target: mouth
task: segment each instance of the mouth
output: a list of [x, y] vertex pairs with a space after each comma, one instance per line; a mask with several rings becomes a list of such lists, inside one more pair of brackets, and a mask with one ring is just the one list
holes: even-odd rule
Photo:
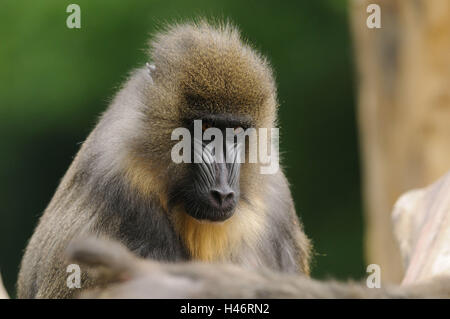
[[171, 209], [177, 206], [182, 206], [185, 213], [200, 222], [218, 223], [226, 221], [234, 215], [237, 206], [239, 195], [235, 197], [235, 199], [225, 204], [219, 205], [214, 201], [211, 200], [210, 195], [204, 192], [199, 192], [194, 189], [186, 189], [186, 187], [182, 187], [181, 189], [176, 189], [171, 192], [168, 203], [168, 208]]
[[200, 205], [197, 203], [194, 205], [185, 205], [185, 210], [187, 214], [199, 221], [204, 222], [221, 222], [225, 221], [233, 216], [235, 211], [235, 205], [225, 208], [227, 209], [218, 209], [213, 207], [209, 205]]

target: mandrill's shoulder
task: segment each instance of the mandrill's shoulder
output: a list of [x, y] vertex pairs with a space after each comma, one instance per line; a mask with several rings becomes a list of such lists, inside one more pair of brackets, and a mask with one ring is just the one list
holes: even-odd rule
[[293, 202], [289, 183], [284, 173], [281, 168], [274, 174], [265, 175], [265, 187], [263, 191], [263, 197], [271, 200], [266, 202], [273, 203], [274, 210], [278, 211], [283, 214], [288, 213], [290, 214], [295, 213], [294, 202]]
[[309, 274], [309, 269], [311, 250], [311, 245], [310, 241], [304, 232], [302, 223], [296, 211], [290, 190], [288, 181], [281, 169], [277, 173], [272, 175], [268, 178], [267, 187], [265, 191], [267, 217], [270, 227], [269, 233], [270, 241], [276, 246], [275, 250], [279, 252], [277, 259], [280, 264], [281, 269], [288, 272], [299, 272]]

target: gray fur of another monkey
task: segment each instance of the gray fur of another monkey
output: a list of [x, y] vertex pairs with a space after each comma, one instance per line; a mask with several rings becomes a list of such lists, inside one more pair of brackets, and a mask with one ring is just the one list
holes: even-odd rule
[[[228, 24], [212, 26], [205, 22], [173, 25], [155, 37], [151, 43], [151, 69], [143, 67], [133, 72], [82, 146], [45, 211], [25, 251], [18, 279], [18, 297], [23, 298], [58, 298], [73, 297], [74, 290], [66, 287], [67, 263], [62, 256], [66, 246], [76, 236], [103, 236], [118, 240], [138, 256], [169, 262], [193, 260], [211, 262], [229, 262], [253, 269], [264, 268], [293, 273], [309, 273], [310, 246], [297, 217], [287, 181], [281, 169], [276, 175], [260, 175], [259, 164], [243, 163], [240, 167], [239, 183], [235, 187], [233, 201], [226, 210], [222, 207], [208, 210], [206, 204], [200, 207], [200, 201], [189, 202], [184, 190], [199, 192], [195, 164], [175, 164], [171, 159], [171, 148], [177, 142], [170, 139], [174, 128], [189, 126], [192, 120], [210, 116], [236, 123], [258, 128], [276, 128], [277, 101], [275, 84], [270, 66], [262, 56], [242, 41], [237, 30]], [[89, 288], [97, 283], [83, 271], [82, 288]], [[198, 211], [205, 219], [224, 220], [220, 223], [198, 221]]]
[[314, 280], [306, 276], [275, 272], [267, 269], [249, 270], [229, 264], [209, 264], [192, 262], [186, 263], [166, 264], [137, 258], [119, 243], [91, 238], [71, 243], [67, 252], [70, 260], [88, 268], [91, 273], [103, 285], [81, 292], [80, 298], [141, 298], [145, 299], [158, 298], [311, 298], [450, 298], [450, 277], [446, 276], [436, 277], [426, 282], [402, 286], [384, 285], [379, 288], [368, 288], [364, 283], [352, 282], [339, 282], [331, 280], [323, 281]]

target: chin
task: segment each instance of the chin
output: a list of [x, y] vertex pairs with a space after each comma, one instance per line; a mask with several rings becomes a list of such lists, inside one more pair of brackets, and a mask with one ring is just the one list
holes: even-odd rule
[[235, 207], [230, 208], [225, 210], [221, 210], [211, 207], [200, 207], [202, 208], [196, 207], [197, 208], [191, 207], [186, 207], [186, 213], [198, 221], [202, 223], [220, 223], [224, 222], [233, 216], [235, 211]]

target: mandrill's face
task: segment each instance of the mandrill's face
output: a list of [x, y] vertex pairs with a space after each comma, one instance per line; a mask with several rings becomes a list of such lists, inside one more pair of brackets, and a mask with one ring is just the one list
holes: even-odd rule
[[[204, 25], [193, 29], [189, 27], [181, 30], [182, 38], [172, 34], [152, 45], [152, 84], [145, 89], [147, 100], [143, 103], [150, 106], [147, 116], [154, 123], [159, 123], [159, 135], [157, 139], [151, 138], [147, 144], [153, 153], [166, 154], [167, 141], [161, 141], [162, 136], [167, 137], [174, 136], [167, 128], [174, 129], [182, 127], [185, 131], [175, 136], [175, 141], [181, 134], [183, 140], [189, 139], [189, 145], [183, 147], [183, 160], [170, 167], [176, 176], [169, 176], [169, 189], [168, 208], [182, 206], [185, 212], [196, 219], [210, 221], [224, 221], [231, 217], [235, 211], [240, 199], [248, 199], [251, 184], [259, 178], [249, 173], [257, 166], [246, 162], [248, 142], [243, 147], [240, 153], [238, 138], [229, 138], [230, 132], [241, 131], [250, 128], [272, 128], [275, 122], [277, 105], [275, 84], [271, 69], [266, 60], [250, 47], [242, 42], [237, 32], [226, 26], [224, 30], [216, 30]], [[195, 128], [195, 121], [201, 121], [199, 128]]]
[[248, 117], [232, 116], [228, 114], [199, 114], [186, 120], [185, 133], [189, 132], [190, 139], [184, 146], [190, 150], [184, 149], [185, 158], [189, 164], [183, 164], [188, 171], [183, 179], [173, 191], [171, 198], [183, 206], [186, 213], [198, 220], [214, 222], [225, 221], [233, 215], [240, 198], [240, 185], [241, 165], [245, 160], [245, 129], [252, 124]]

